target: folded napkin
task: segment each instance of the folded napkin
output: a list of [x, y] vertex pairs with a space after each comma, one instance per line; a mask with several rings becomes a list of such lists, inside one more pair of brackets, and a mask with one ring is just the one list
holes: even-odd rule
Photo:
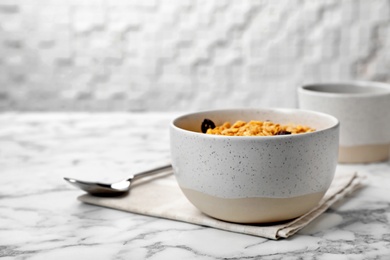
[[353, 172], [337, 172], [331, 186], [319, 204], [309, 212], [302, 216], [293, 220], [281, 223], [273, 224], [239, 224], [226, 222], [212, 218], [202, 213], [198, 210], [189, 202], [181, 191], [172, 174], [164, 175], [160, 175], [153, 178], [139, 180], [139, 182], [132, 184], [132, 188], [129, 194], [119, 197], [97, 197], [86, 194], [79, 197], [80, 201], [91, 204], [130, 212], [196, 224], [234, 232], [248, 234], [273, 239], [286, 238], [291, 236], [304, 227], [321, 214], [333, 204], [362, 186], [363, 176]]

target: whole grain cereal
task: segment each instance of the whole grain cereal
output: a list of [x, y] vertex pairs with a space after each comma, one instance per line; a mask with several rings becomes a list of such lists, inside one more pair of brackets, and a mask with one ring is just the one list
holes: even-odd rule
[[269, 121], [257, 121], [253, 120], [249, 122], [241, 121], [237, 121], [232, 125], [228, 122], [216, 127], [212, 128], [208, 128], [205, 132], [207, 134], [217, 135], [234, 136], [271, 136], [280, 135], [297, 134], [313, 132], [316, 130], [307, 126], [289, 124], [287, 125], [283, 125]]

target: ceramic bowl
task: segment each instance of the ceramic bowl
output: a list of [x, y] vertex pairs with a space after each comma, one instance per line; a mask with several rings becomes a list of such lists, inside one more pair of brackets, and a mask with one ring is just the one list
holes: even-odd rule
[[[317, 205], [329, 187], [334, 176], [338, 156], [339, 122], [335, 117], [317, 112], [294, 109], [231, 109], [223, 110], [206, 111], [184, 115], [174, 120], [170, 125], [171, 157], [174, 173], [178, 183], [184, 194], [192, 204], [204, 213], [212, 217], [226, 221], [241, 223], [261, 223], [281, 221], [295, 218], [307, 212]], [[238, 120], [248, 121], [253, 120], [269, 120], [276, 123], [285, 124], [291, 123], [309, 126], [316, 129], [316, 132], [302, 134], [260, 137], [256, 136], [226, 136], [205, 134], [201, 132], [201, 124], [205, 118], [212, 120], [217, 126], [229, 120], [232, 124]]]
[[390, 151], [390, 85], [385, 83], [357, 81], [351, 81], [349, 82], [325, 83], [319, 83], [302, 86], [298, 89], [299, 106], [303, 109], [312, 110], [329, 114], [335, 116], [340, 122], [341, 127], [340, 131], [339, 158], [339, 163], [372, 163], [389, 160]]

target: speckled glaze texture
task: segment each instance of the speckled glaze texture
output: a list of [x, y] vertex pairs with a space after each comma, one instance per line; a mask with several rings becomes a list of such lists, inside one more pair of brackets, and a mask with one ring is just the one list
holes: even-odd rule
[[[333, 117], [319, 113], [299, 110], [273, 109], [237, 109], [203, 112], [184, 116], [177, 119], [171, 124], [171, 158], [177, 180], [181, 187], [198, 191], [210, 195], [222, 198], [251, 198], [256, 197], [279, 198], [289, 198], [323, 191], [327, 190], [333, 178], [337, 161], [337, 156], [339, 129], [338, 121]], [[228, 121], [233, 122], [237, 120], [269, 120], [283, 124], [292, 123], [308, 125], [317, 129], [318, 131], [306, 134], [264, 137], [234, 137], [210, 135], [199, 133], [201, 123], [204, 118], [208, 118], [219, 124]]]
[[[299, 104], [299, 108], [323, 112], [334, 116], [340, 120], [341, 127], [340, 132], [340, 146], [350, 147], [353, 146], [370, 145], [390, 143], [390, 85], [384, 83], [370, 82], [355, 82], [326, 83], [322, 84], [312, 84], [300, 87], [298, 90]], [[337, 88], [339, 93], [333, 91]]]

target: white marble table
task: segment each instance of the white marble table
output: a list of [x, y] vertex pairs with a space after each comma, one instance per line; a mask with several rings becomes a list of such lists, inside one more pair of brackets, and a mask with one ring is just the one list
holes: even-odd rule
[[139, 170], [160, 161], [169, 160], [169, 144], [168, 123], [176, 114], [72, 114], [6, 113], [0, 115], [0, 173], [2, 186], [0, 190], [0, 259], [253, 259], [390, 259], [390, 162], [370, 165], [340, 165], [339, 168], [357, 170], [368, 175], [367, 186], [333, 207], [315, 221], [291, 238], [275, 241], [178, 222], [139, 215], [83, 204], [75, 199], [81, 192], [62, 180], [63, 176], [109, 180], [116, 180], [126, 176], [130, 169]]

